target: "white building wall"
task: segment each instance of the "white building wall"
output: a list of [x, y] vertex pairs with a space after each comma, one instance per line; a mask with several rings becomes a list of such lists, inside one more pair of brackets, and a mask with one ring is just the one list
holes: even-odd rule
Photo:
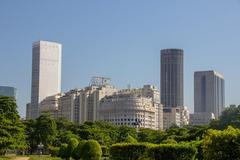
[[[133, 127], [139, 127], [155, 129], [162, 129], [163, 127], [162, 106], [160, 103], [160, 98], [159, 91], [151, 85], [146, 85], [142, 88], [138, 89], [126, 89], [120, 90], [114, 94], [106, 97], [102, 99], [100, 106], [99, 116], [100, 120], [108, 121], [117, 125], [127, 125]], [[136, 125], [136, 122], [140, 122], [139, 125]]]
[[39, 104], [43, 99], [47, 97], [61, 92], [61, 59], [62, 49], [61, 44], [54, 42], [42, 41], [38, 41], [33, 43], [32, 64], [32, 79], [31, 108], [32, 106], [31, 114], [31, 118], [36, 119], [34, 118], [38, 118]]

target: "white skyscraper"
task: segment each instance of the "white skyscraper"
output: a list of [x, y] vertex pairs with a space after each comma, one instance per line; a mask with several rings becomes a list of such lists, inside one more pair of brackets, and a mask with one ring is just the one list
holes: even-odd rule
[[61, 60], [62, 48], [61, 44], [54, 42], [42, 41], [38, 41], [33, 43], [32, 48], [32, 77], [31, 98], [31, 103], [30, 118], [34, 119], [38, 118], [39, 104], [43, 99], [47, 97], [61, 92]]

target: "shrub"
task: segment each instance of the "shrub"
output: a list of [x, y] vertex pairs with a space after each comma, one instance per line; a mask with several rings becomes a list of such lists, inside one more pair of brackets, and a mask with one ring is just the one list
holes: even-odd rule
[[193, 141], [189, 143], [189, 144], [197, 149], [197, 153], [195, 157], [197, 160], [203, 160], [203, 148], [202, 150], [203, 141], [201, 140], [202, 141], [198, 140], [197, 141]]
[[195, 157], [197, 151], [196, 148], [193, 147], [189, 145], [171, 144], [160, 144], [160, 145], [152, 147], [148, 150], [148, 155], [151, 159], [156, 160], [193, 160]]
[[145, 158], [147, 154], [147, 150], [150, 146], [149, 144], [141, 143], [136, 144], [124, 143], [120, 143], [118, 144], [112, 145], [112, 147], [110, 149], [110, 156], [112, 160], [139, 160]]
[[73, 150], [72, 154], [72, 158], [76, 160], [80, 160], [81, 159], [83, 154], [82, 149], [82, 148], [85, 144], [87, 141], [85, 140], [81, 141], [80, 141], [77, 147]]
[[128, 135], [124, 141], [126, 143], [137, 143], [137, 140], [130, 135]]
[[79, 143], [77, 139], [75, 138], [71, 138], [68, 144], [67, 153], [69, 158], [70, 157], [71, 157], [74, 150], [78, 145]]
[[97, 141], [93, 140], [88, 140], [82, 147], [81, 151], [82, 153], [82, 159], [85, 160], [100, 160], [102, 155], [102, 150], [100, 145]]
[[203, 140], [203, 151], [204, 159], [206, 160], [210, 160], [214, 159], [219, 160], [235, 160], [239, 159], [240, 155], [240, 129], [235, 129], [231, 127], [228, 127], [228, 129], [222, 131], [214, 130], [209, 130]]
[[68, 144], [64, 143], [63, 145], [62, 143], [59, 151], [59, 157], [61, 157], [63, 159], [69, 159], [70, 158], [68, 152]]
[[107, 146], [101, 146], [102, 152], [102, 156], [105, 157], [109, 157], [109, 150]]
[[163, 144], [177, 144], [177, 141], [173, 139], [169, 138], [169, 139], [164, 140], [160, 143]]
[[59, 156], [59, 152], [60, 148], [59, 147], [49, 146], [48, 148], [50, 153], [52, 157], [55, 157]]

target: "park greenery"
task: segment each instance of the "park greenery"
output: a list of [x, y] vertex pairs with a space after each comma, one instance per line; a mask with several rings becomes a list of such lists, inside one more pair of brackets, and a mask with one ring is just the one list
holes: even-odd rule
[[219, 120], [213, 120], [209, 125], [203, 126], [187, 126], [180, 128], [174, 125], [166, 131], [160, 131], [142, 128], [137, 129], [126, 126], [117, 126], [103, 121], [89, 122], [82, 124], [75, 124], [63, 118], [58, 119], [54, 119], [47, 113], [42, 115], [35, 120], [21, 120], [18, 114], [16, 104], [14, 99], [7, 97], [0, 96], [0, 155], [4, 155], [11, 151], [17, 154], [26, 154], [30, 155], [39, 154], [39, 144], [42, 144], [41, 153], [43, 154], [50, 155], [56, 159], [92, 160], [108, 159], [115, 160], [197, 160], [224, 160], [228, 159], [235, 160], [240, 159], [240, 106], [236, 107], [230, 107], [225, 110]]

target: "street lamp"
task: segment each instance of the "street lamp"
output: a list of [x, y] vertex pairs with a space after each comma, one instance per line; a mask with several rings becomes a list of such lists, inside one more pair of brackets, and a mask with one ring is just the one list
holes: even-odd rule
[[41, 141], [39, 145], [38, 143], [38, 147], [39, 155], [42, 155], [44, 146]]

